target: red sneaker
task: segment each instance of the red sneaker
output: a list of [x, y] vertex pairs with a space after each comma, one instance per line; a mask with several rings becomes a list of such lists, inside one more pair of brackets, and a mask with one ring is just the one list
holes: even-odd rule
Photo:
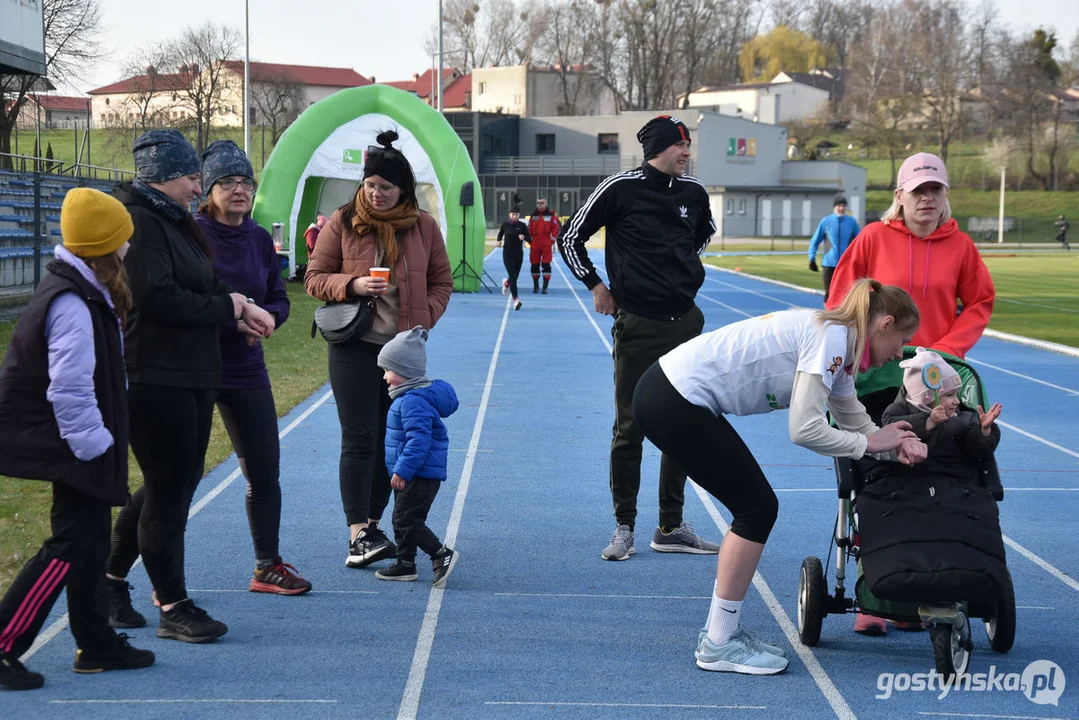
[[854, 627], [855, 632], [869, 636], [882, 636], [887, 634], [887, 622], [882, 618], [861, 613], [856, 616]]
[[298, 595], [306, 593], [312, 589], [312, 584], [301, 577], [295, 567], [283, 562], [279, 555], [274, 560], [274, 564], [262, 570], [256, 569], [249, 586], [249, 591], [288, 595]]

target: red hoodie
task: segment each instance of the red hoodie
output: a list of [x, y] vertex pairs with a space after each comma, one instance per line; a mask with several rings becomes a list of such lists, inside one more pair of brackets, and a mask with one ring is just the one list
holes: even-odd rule
[[[995, 298], [995, 289], [988, 270], [971, 238], [960, 230], [953, 218], [924, 239], [914, 236], [900, 219], [887, 224], [878, 222], [867, 225], [842, 256], [835, 270], [830, 287], [828, 310], [838, 307], [857, 278], [871, 277], [884, 284], [899, 286], [908, 291], [919, 309], [921, 322], [912, 342], [963, 358], [978, 340], [989, 323]], [[957, 298], [962, 302], [963, 311], [957, 316]]]

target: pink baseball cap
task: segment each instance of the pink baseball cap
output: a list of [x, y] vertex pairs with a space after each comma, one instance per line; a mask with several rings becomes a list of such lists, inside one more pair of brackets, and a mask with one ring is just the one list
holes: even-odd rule
[[922, 184], [929, 182], [938, 182], [949, 188], [947, 171], [944, 163], [941, 158], [930, 153], [918, 153], [907, 158], [899, 169], [897, 187], [904, 192], [909, 192]]

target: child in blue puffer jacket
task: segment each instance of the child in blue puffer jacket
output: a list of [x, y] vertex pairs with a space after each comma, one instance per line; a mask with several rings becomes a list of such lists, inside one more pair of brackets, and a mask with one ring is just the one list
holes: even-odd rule
[[378, 357], [378, 366], [383, 369], [392, 402], [386, 420], [385, 459], [395, 494], [393, 526], [397, 548], [397, 561], [393, 566], [377, 571], [376, 577], [383, 580], [412, 581], [417, 579], [415, 560], [417, 547], [431, 556], [435, 588], [444, 586], [460, 555], [444, 545], [425, 523], [430, 509], [442, 483], [447, 476], [449, 442], [447, 429], [442, 419], [451, 415], [459, 408], [458, 399], [452, 386], [443, 380], [431, 380], [426, 377], [426, 360], [425, 345], [429, 332], [420, 325], [399, 334], [383, 346]]

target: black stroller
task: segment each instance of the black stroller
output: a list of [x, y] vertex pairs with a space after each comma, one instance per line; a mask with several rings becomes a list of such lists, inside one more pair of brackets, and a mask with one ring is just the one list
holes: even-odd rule
[[[801, 566], [798, 599], [798, 628], [802, 644], [814, 647], [819, 641], [823, 620], [827, 615], [860, 612], [900, 622], [925, 623], [932, 642], [937, 672], [946, 677], [966, 673], [973, 648], [970, 618], [983, 619], [990, 647], [998, 653], [1009, 652], [1014, 641], [1016, 621], [1014, 591], [1005, 561], [996, 503], [1003, 499], [1003, 489], [994, 457], [981, 462], [978, 487], [956, 487], [927, 478], [922, 485], [883, 494], [873, 487], [874, 471], [882, 465], [868, 457], [855, 461], [845, 458], [835, 459], [839, 504], [833, 540], [836, 560], [834, 595], [828, 592], [827, 571], [817, 557], [806, 557]], [[902, 386], [902, 369], [893, 363], [858, 379], [858, 396], [876, 423]], [[961, 359], [943, 355], [964, 381], [959, 394], [963, 409], [989, 408], [984, 387], [974, 369]], [[859, 509], [866, 523], [880, 523], [872, 549], [859, 539]], [[848, 562], [855, 562], [857, 571], [853, 597], [846, 596], [845, 573]], [[926, 517], [941, 512], [940, 521], [927, 524]], [[904, 525], [919, 512], [921, 522]], [[906, 348], [905, 357], [913, 357], [915, 348]], [[907, 526], [916, 537], [905, 537]], [[888, 536], [887, 542], [880, 542], [882, 533]], [[867, 574], [863, 562], [871, 564]]]

